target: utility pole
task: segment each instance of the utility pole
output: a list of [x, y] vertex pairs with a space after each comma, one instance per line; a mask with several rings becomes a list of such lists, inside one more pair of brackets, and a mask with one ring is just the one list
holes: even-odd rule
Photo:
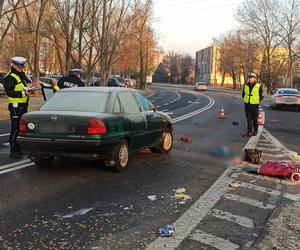
[[150, 27], [148, 26], [147, 34], [147, 38], [146, 51], [146, 58], [145, 73], [145, 85], [147, 82], [147, 75], [148, 71], [147, 73], [148, 67], [148, 62], [149, 46], [149, 39]]
[[106, 76], [104, 68], [105, 68], [105, 56], [106, 58], [105, 51], [106, 33], [106, 1], [108, 0], [103, 0], [103, 12], [102, 29], [101, 46], [101, 80], [101, 84], [102, 86], [106, 86]]

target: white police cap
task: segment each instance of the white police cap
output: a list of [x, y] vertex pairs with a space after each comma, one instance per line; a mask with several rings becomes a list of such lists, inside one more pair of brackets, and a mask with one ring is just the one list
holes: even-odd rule
[[23, 57], [15, 56], [17, 57], [14, 57], [11, 59], [13, 64], [14, 64], [20, 67], [25, 67], [25, 63], [27, 62], [27, 59]]
[[257, 76], [258, 75], [253, 72], [249, 72], [248, 75], [248, 77], [255, 77], [256, 79]]
[[82, 70], [79, 68], [73, 68], [69, 70], [69, 73], [82, 73]]

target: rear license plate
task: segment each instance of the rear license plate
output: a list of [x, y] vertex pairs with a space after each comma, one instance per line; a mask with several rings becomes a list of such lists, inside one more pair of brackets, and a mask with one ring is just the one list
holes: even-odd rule
[[290, 103], [296, 102], [296, 98], [294, 97], [286, 97], [285, 96], [284, 101]]
[[43, 134], [58, 134], [67, 133], [68, 131], [68, 126], [66, 125], [61, 124], [57, 124], [53, 125], [43, 124], [44, 125], [40, 125], [38, 131]]

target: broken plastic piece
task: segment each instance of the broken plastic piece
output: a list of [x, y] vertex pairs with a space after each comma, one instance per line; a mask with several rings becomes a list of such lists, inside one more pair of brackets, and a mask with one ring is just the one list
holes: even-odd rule
[[192, 142], [192, 136], [183, 136], [182, 138], [181, 136], [181, 141], [188, 142]]
[[169, 237], [173, 235], [175, 231], [174, 227], [168, 224], [166, 225], [162, 228], [159, 229], [160, 236], [165, 237]]

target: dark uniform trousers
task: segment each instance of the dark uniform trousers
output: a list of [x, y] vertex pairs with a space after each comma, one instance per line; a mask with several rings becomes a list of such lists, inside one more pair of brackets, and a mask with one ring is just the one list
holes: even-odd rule
[[259, 104], [255, 104], [245, 103], [245, 114], [247, 119], [248, 133], [252, 133], [254, 127], [254, 132], [257, 132], [258, 130], [258, 118]]
[[9, 102], [8, 109], [10, 113], [11, 123], [11, 128], [9, 141], [11, 149], [11, 153], [12, 152], [20, 153], [20, 149], [17, 143], [17, 140], [16, 140], [19, 133], [19, 128], [21, 116], [25, 113], [27, 113], [28, 104], [26, 103], [18, 103], [18, 107], [13, 107], [13, 104]]

